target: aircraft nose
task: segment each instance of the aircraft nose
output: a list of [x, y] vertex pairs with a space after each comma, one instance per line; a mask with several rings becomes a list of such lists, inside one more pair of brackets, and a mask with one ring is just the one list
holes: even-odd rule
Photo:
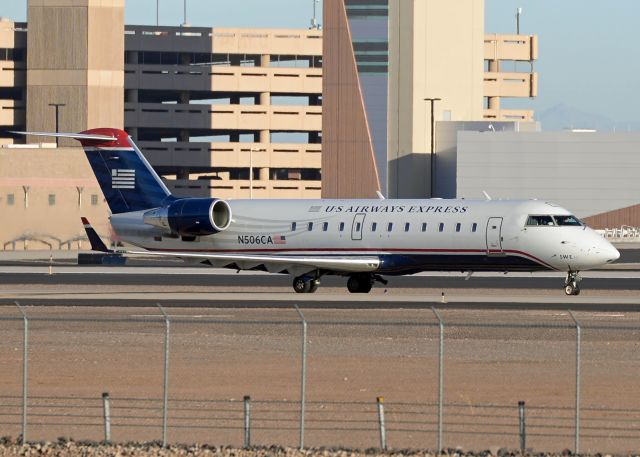
[[599, 251], [599, 255], [604, 263], [611, 263], [620, 258], [620, 252], [608, 241], [603, 239], [601, 245], [598, 250]]

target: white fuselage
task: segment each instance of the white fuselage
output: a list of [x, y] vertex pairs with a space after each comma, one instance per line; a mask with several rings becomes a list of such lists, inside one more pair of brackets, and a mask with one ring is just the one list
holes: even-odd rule
[[527, 222], [530, 215], [566, 216], [570, 214], [566, 209], [549, 203], [534, 200], [522, 201], [493, 200], [477, 201], [458, 199], [386, 200], [229, 200], [233, 215], [232, 222], [227, 230], [213, 235], [190, 238], [175, 237], [159, 228], [142, 223], [142, 211], [112, 215], [112, 225], [122, 240], [152, 251], [189, 252], [331, 256], [376, 256], [381, 260], [378, 272], [384, 274], [403, 274], [426, 270], [493, 271], [526, 271], [547, 270], [578, 271], [597, 267], [617, 259], [619, 254], [615, 248], [594, 231], [584, 226], [528, 226]]

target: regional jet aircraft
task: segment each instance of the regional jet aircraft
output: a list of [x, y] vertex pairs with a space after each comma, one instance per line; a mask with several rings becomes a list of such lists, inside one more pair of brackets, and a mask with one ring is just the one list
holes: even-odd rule
[[99, 128], [75, 134], [27, 133], [33, 135], [75, 138], [80, 141], [112, 213], [111, 224], [121, 239], [144, 250], [129, 253], [171, 257], [218, 267], [285, 273], [293, 276], [293, 289], [299, 293], [315, 293], [324, 274], [347, 276], [347, 289], [353, 293], [368, 293], [376, 282], [387, 283], [383, 276], [405, 275], [425, 271], [472, 271], [527, 272], [550, 270], [567, 272], [564, 292], [570, 296], [579, 294], [579, 271], [600, 267], [619, 258], [619, 252], [608, 242], [565, 209], [552, 203], [533, 200], [489, 200], [441, 199], [249, 200], [225, 200], [214, 198], [180, 198], [171, 194], [125, 131], [111, 128]]

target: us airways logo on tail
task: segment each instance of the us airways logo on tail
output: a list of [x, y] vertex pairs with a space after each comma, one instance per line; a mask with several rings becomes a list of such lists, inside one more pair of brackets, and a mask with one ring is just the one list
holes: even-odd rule
[[135, 189], [135, 169], [112, 169], [112, 189]]

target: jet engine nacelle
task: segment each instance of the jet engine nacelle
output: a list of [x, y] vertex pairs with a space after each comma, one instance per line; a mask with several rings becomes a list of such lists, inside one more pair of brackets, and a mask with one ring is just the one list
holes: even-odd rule
[[232, 213], [229, 204], [223, 200], [207, 198], [186, 198], [177, 200], [165, 207], [157, 208], [146, 212], [143, 216], [144, 223], [166, 229], [175, 234], [186, 236], [202, 236], [211, 235], [227, 229], [231, 223]]

